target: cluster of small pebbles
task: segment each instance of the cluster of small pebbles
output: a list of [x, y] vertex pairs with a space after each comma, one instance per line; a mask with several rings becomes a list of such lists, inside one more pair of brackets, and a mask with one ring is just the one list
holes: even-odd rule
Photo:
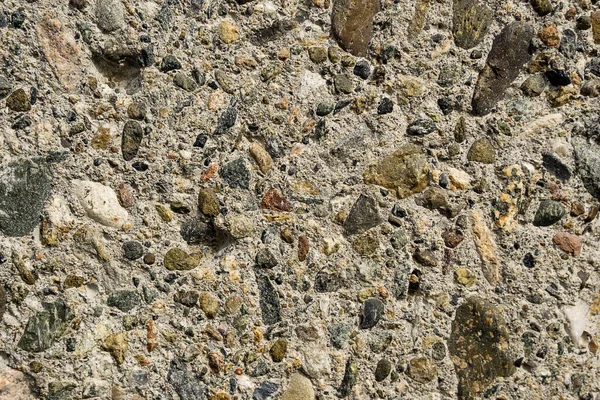
[[563, 399], [600, 400], [600, 122], [600, 1], [586, 0], [5, 0], [0, 3], [0, 399], [226, 400], [429, 399]]

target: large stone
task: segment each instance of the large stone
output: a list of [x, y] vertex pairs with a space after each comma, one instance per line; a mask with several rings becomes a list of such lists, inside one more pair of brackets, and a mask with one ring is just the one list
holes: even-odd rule
[[127, 161], [132, 160], [138, 153], [143, 136], [144, 131], [141, 125], [136, 121], [127, 121], [124, 126], [122, 136], [122, 141], [121, 145], [123, 158]]
[[488, 114], [504, 96], [506, 90], [518, 76], [524, 64], [531, 59], [530, 44], [534, 34], [534, 28], [529, 24], [522, 21], [517, 21], [506, 26], [494, 40], [484, 68], [480, 74], [474, 93], [472, 104], [473, 114], [481, 116]]
[[480, 43], [487, 32], [492, 20], [493, 13], [490, 8], [476, 0], [454, 0], [453, 17], [453, 32], [455, 44], [459, 47], [466, 49], [474, 47]]
[[310, 380], [303, 375], [299, 373], [294, 373], [291, 377], [287, 388], [285, 392], [283, 393], [282, 400], [315, 400], [315, 395], [314, 390]]
[[197, 252], [189, 254], [183, 250], [176, 248], [171, 248], [165, 255], [164, 260], [164, 264], [165, 268], [172, 271], [174, 270], [185, 271], [193, 269], [198, 266], [203, 255], [201, 252]]
[[40, 222], [42, 213], [45, 205], [50, 196], [52, 179], [50, 172], [46, 164], [39, 161], [19, 160], [0, 167], [0, 231], [8, 236], [15, 237], [28, 235]]
[[13, 111], [18, 112], [27, 112], [31, 110], [32, 106], [31, 107], [30, 97], [27, 93], [23, 88], [19, 88], [9, 95], [6, 101], [6, 107]]
[[352, 207], [344, 223], [344, 231], [346, 235], [360, 234], [382, 223], [383, 221], [379, 214], [376, 200], [374, 198], [367, 196], [361, 194]]
[[117, 332], [110, 335], [106, 338], [102, 344], [102, 349], [110, 353], [113, 357], [118, 365], [120, 365], [124, 362], [125, 358], [128, 348], [128, 342], [125, 334], [121, 332]]
[[188, 364], [183, 360], [179, 358], [174, 358], [171, 362], [167, 377], [168, 384], [171, 384], [181, 400], [187, 400], [206, 399], [205, 390], [200, 385], [198, 380], [194, 379], [193, 374], [189, 371]]
[[564, 206], [559, 202], [552, 200], [544, 200], [541, 201], [534, 217], [533, 224], [535, 226], [542, 226], [540, 227], [550, 226], [554, 224], [562, 219], [566, 212]]
[[374, 16], [380, 11], [380, 0], [334, 0], [332, 14], [332, 31], [338, 42], [343, 49], [356, 56], [364, 57], [367, 53], [368, 46], [373, 34], [373, 24]]
[[240, 158], [232, 161], [220, 168], [219, 173], [223, 179], [231, 188], [248, 189], [251, 177], [250, 171], [245, 162], [243, 158]]
[[265, 325], [274, 325], [282, 320], [282, 313], [281, 306], [277, 290], [269, 278], [258, 273], [256, 277], [260, 295], [259, 300], [263, 321]]
[[75, 317], [68, 305], [63, 300], [59, 299], [53, 303], [42, 303], [44, 310], [37, 313], [30, 318], [18, 343], [18, 347], [26, 351], [33, 352], [41, 352], [47, 350], [66, 330], [70, 321]]
[[478, 398], [483, 391], [498, 377], [507, 377], [513, 374], [515, 370], [510, 353], [509, 333], [501, 311], [488, 301], [477, 297], [470, 297], [456, 310], [456, 316], [452, 324], [452, 330], [448, 345], [449, 352], [459, 379], [458, 390], [458, 398], [468, 400]]
[[379, 185], [394, 190], [399, 198], [406, 198], [416, 193], [422, 192], [427, 186], [429, 182], [429, 166], [425, 155], [421, 147], [412, 144], [408, 144], [401, 147], [393, 153], [382, 159], [379, 163], [372, 165], [365, 171], [364, 176], [365, 183]]
[[576, 171], [583, 183], [586, 190], [597, 199], [600, 200], [600, 146], [592, 142], [579, 138], [573, 140], [574, 153], [575, 157]]
[[135, 291], [131, 290], [117, 290], [110, 294], [107, 300], [107, 305], [118, 309], [123, 312], [128, 312], [141, 304], [141, 300], [139, 296]]
[[96, 9], [96, 18], [98, 27], [105, 32], [111, 32], [121, 28], [125, 24], [123, 6], [120, 0], [97, 0]]
[[114, 189], [96, 182], [89, 181], [73, 180], [73, 191], [87, 214], [90, 218], [101, 224], [109, 227], [120, 228], [127, 222], [129, 215], [127, 211], [120, 204]]

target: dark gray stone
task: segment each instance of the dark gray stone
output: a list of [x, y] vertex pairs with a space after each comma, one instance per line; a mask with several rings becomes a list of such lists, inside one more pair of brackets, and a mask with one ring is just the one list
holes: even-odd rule
[[385, 380], [390, 373], [392, 368], [392, 363], [388, 360], [384, 358], [379, 361], [376, 367], [375, 374], [374, 372], [375, 378], [375, 380], [378, 382]]
[[364, 60], [359, 60], [355, 65], [353, 70], [353, 74], [359, 77], [364, 80], [368, 79], [371, 73], [371, 67], [368, 61]]
[[181, 400], [201, 400], [206, 398], [205, 390], [200, 386], [199, 382], [189, 371], [187, 363], [183, 360], [176, 357], [171, 361], [169, 370], [167, 376], [167, 382], [172, 385]]
[[543, 165], [545, 169], [553, 175], [560, 180], [564, 182], [568, 181], [571, 177], [572, 173], [569, 167], [563, 163], [557, 155], [553, 153], [549, 152], [543, 152], [542, 155]]
[[344, 398], [349, 396], [351, 392], [357, 381], [358, 371], [358, 365], [355, 360], [354, 357], [350, 356], [346, 363], [345, 372], [342, 382], [339, 389], [339, 397]]
[[432, 120], [428, 118], [418, 118], [408, 124], [407, 130], [407, 134], [411, 136], [424, 136], [434, 132], [437, 128], [436, 123]]
[[123, 312], [128, 312], [141, 304], [141, 300], [139, 296], [135, 291], [129, 290], [117, 290], [110, 294], [107, 300], [107, 305], [118, 309]]
[[257, 266], [263, 268], [273, 268], [278, 265], [278, 261], [274, 254], [267, 248], [263, 248], [258, 251], [256, 255], [255, 260]]
[[129, 260], [135, 260], [141, 258], [144, 254], [144, 247], [139, 242], [135, 241], [129, 241], [124, 243], [122, 247], [123, 249], [124, 257]]
[[166, 55], [161, 61], [160, 70], [165, 73], [170, 71], [182, 69], [182, 65], [180, 61], [175, 56], [171, 55]]
[[530, 97], [536, 97], [540, 95], [545, 90], [547, 83], [546, 79], [543, 74], [536, 74], [530, 76], [522, 83], [521, 88], [524, 94]]
[[369, 329], [375, 326], [380, 320], [384, 313], [384, 305], [379, 299], [371, 298], [365, 301], [362, 308], [361, 312], [359, 328], [364, 329]]
[[260, 295], [259, 302], [263, 321], [265, 325], [272, 325], [282, 321], [282, 312], [279, 297], [276, 289], [269, 278], [263, 275], [257, 274], [256, 277]]
[[337, 92], [340, 93], [348, 94], [352, 93], [354, 89], [354, 85], [352, 81], [348, 75], [344, 74], [337, 74], [334, 78], [334, 85]]
[[476, 0], [454, 0], [453, 13], [453, 33], [455, 44], [459, 47], [466, 49], [474, 47], [480, 43], [486, 34], [491, 23], [493, 15], [493, 11], [490, 8]]
[[26, 351], [33, 352], [41, 352], [47, 350], [59, 337], [63, 335], [67, 328], [69, 323], [74, 317], [74, 315], [69, 307], [61, 298], [53, 303], [42, 303], [44, 311], [38, 312], [30, 318], [18, 343], [18, 347]]
[[48, 384], [48, 400], [69, 400], [73, 399], [72, 391], [76, 388], [76, 384], [72, 382], [60, 381], [53, 381]]
[[51, 174], [46, 163], [38, 160], [19, 160], [0, 167], [0, 231], [8, 236], [15, 237], [28, 235], [40, 222], [46, 201], [50, 198], [52, 179]]
[[329, 326], [328, 330], [330, 334], [330, 340], [334, 347], [338, 349], [342, 349], [348, 340], [349, 338], [351, 328], [349, 325], [340, 323]]
[[533, 220], [533, 225], [543, 227], [552, 225], [559, 221], [565, 214], [565, 209], [563, 205], [559, 202], [551, 200], [544, 200], [540, 202], [540, 203]]
[[501, 311], [487, 300], [475, 297], [470, 297], [456, 310], [456, 316], [452, 324], [452, 332], [447, 345], [459, 379], [458, 390], [458, 399], [473, 400], [480, 397], [481, 393], [498, 377], [507, 377], [513, 374], [515, 370], [512, 357], [509, 352], [511, 347], [509, 333]]
[[316, 292], [320, 293], [333, 292], [337, 291], [341, 286], [341, 281], [339, 275], [331, 274], [325, 271], [319, 271], [315, 278], [315, 282], [314, 287]]
[[237, 106], [237, 102], [236, 98], [232, 98], [228, 107], [220, 116], [214, 134], [219, 135], [223, 134], [229, 131], [235, 124], [237, 119], [238, 113]]
[[577, 173], [583, 182], [584, 186], [589, 193], [597, 199], [600, 200], [600, 146], [594, 143], [589, 142], [584, 139], [576, 138], [573, 142], [575, 158], [576, 170]]
[[174, 295], [174, 301], [188, 307], [192, 307], [196, 305], [198, 301], [200, 295], [198, 291], [191, 290], [187, 291], [181, 290]]
[[193, 78], [182, 72], [177, 72], [179, 73], [176, 73], [173, 79], [174, 84], [178, 87], [188, 92], [192, 92], [197, 89], [197, 85], [195, 80]]
[[133, 160], [137, 154], [139, 150], [144, 133], [143, 129], [139, 122], [131, 120], [126, 122], [123, 129], [122, 137], [122, 141], [121, 145], [123, 158], [127, 161]]
[[506, 26], [494, 40], [484, 68], [479, 76], [472, 101], [472, 108], [475, 115], [482, 116], [488, 114], [504, 96], [506, 90], [518, 76], [524, 64], [531, 59], [530, 44], [534, 34], [534, 29], [528, 22], [516, 21]]
[[221, 177], [231, 188], [248, 189], [250, 184], [251, 174], [243, 158], [240, 158], [230, 162], [222, 167], [219, 171]]
[[346, 235], [351, 235], [360, 234], [382, 223], [383, 221], [379, 214], [377, 203], [374, 198], [361, 194], [352, 207], [344, 223], [344, 231]]
[[272, 382], [265, 381], [256, 388], [253, 393], [253, 400], [267, 400], [272, 399], [275, 394], [280, 390], [280, 386]]
[[565, 57], [572, 58], [575, 56], [577, 50], [578, 44], [578, 40], [577, 35], [575, 31], [571, 29], [565, 29], [562, 33], [560, 41], [559, 50]]
[[4, 76], [0, 76], [0, 100], [5, 98], [11, 93], [12, 87], [12, 86], [8, 80]]
[[321, 102], [323, 103], [319, 103], [316, 109], [316, 115], [319, 116], [325, 116], [333, 112], [335, 106], [333, 103], [327, 102]]

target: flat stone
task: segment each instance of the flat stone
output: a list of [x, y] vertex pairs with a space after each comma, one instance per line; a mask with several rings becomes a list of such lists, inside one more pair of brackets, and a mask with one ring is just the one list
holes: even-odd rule
[[575, 138], [573, 141], [574, 153], [575, 157], [576, 171], [583, 183], [586, 190], [594, 197], [600, 201], [600, 146], [592, 142], [579, 138]]
[[165, 254], [164, 261], [164, 265], [166, 269], [171, 271], [176, 270], [185, 271], [190, 270], [196, 268], [199, 264], [203, 254], [199, 252], [189, 254], [183, 250], [176, 248], [172, 248]]
[[19, 88], [12, 93], [7, 97], [6, 102], [6, 107], [15, 112], [26, 112], [30, 111], [32, 107], [29, 94], [22, 88]]
[[112, 32], [123, 27], [125, 23], [124, 14], [124, 7], [120, 0], [97, 0], [96, 7], [96, 14], [97, 24], [100, 29], [105, 32]]
[[82, 206], [89, 217], [97, 222], [109, 227], [120, 228], [127, 222], [129, 215], [127, 211], [120, 204], [117, 195], [113, 189], [96, 182], [75, 180], [72, 182], [74, 195], [78, 198]]
[[22, 159], [7, 164], [0, 167], [0, 231], [6, 235], [12, 237], [29, 235], [40, 222], [46, 204], [51, 194], [52, 176], [45, 162]]
[[137, 154], [139, 150], [143, 136], [144, 132], [142, 127], [139, 122], [135, 121], [127, 121], [124, 126], [122, 136], [122, 141], [121, 145], [123, 158], [127, 161], [133, 160]]
[[416, 357], [409, 360], [408, 371], [408, 376], [414, 380], [421, 383], [427, 383], [433, 381], [437, 376], [437, 368], [435, 364], [429, 359], [425, 357]]
[[58, 338], [64, 334], [69, 324], [75, 316], [70, 308], [61, 298], [52, 303], [42, 303], [44, 310], [37, 313], [30, 318], [18, 343], [18, 347], [26, 351], [33, 352], [41, 352], [49, 349]]
[[334, 36], [342, 48], [347, 51], [356, 56], [362, 57], [366, 56], [367, 50], [373, 34], [373, 21], [375, 16], [380, 10], [380, 0], [366, 0], [362, 1], [348, 0], [334, 0], [332, 12], [332, 31]]
[[565, 252], [574, 256], [579, 256], [581, 252], [582, 245], [582, 241], [580, 237], [574, 234], [566, 232], [557, 232], [553, 237], [553, 243]]
[[407, 135], [412, 136], [424, 136], [433, 133], [438, 128], [435, 122], [429, 118], [418, 118], [408, 124], [407, 131]]
[[464, 49], [469, 49], [478, 45], [484, 38], [492, 21], [493, 12], [490, 8], [476, 0], [454, 0], [453, 9], [453, 26], [452, 30], [455, 44]]
[[188, 92], [194, 92], [197, 88], [197, 84], [195, 80], [190, 76], [182, 72], [179, 72], [174, 75], [173, 79], [173, 83], [178, 87]]
[[199, 382], [190, 371], [187, 363], [182, 359], [176, 357], [171, 360], [168, 373], [167, 374], [167, 381], [173, 388], [181, 400], [190, 400], [205, 399], [206, 395], [205, 390], [200, 386]]
[[257, 266], [263, 268], [273, 268], [277, 266], [279, 262], [273, 253], [267, 248], [263, 248], [258, 251], [256, 255], [255, 260]]
[[144, 255], [145, 250], [141, 243], [134, 241], [128, 241], [123, 244], [122, 248], [124, 257], [129, 260], [136, 260], [140, 258]]
[[504, 96], [505, 92], [521, 72], [523, 65], [531, 59], [529, 47], [534, 34], [534, 29], [529, 23], [517, 21], [506, 26], [494, 40], [484, 68], [479, 76], [472, 100], [472, 108], [475, 115], [482, 116], [488, 114]]
[[359, 327], [362, 329], [369, 329], [375, 326], [380, 320], [384, 313], [384, 305], [380, 300], [373, 298], [366, 300], [363, 304], [360, 317], [360, 322]]
[[375, 379], [377, 382], [381, 382], [387, 378], [391, 371], [393, 366], [391, 362], [388, 360], [384, 358], [379, 361], [376, 367], [376, 369], [374, 373]]
[[288, 386], [286, 390], [283, 394], [281, 400], [315, 400], [315, 395], [313, 387], [311, 382], [308, 378], [301, 374], [296, 372], [297, 373], [292, 374], [289, 381]]
[[282, 321], [282, 312], [279, 297], [277, 290], [269, 278], [263, 275], [257, 274], [256, 277], [260, 295], [259, 302], [263, 321], [265, 325], [272, 325]]
[[455, 318], [452, 324], [452, 330], [448, 345], [448, 349], [457, 374], [459, 379], [458, 390], [459, 399], [472, 400], [478, 398], [497, 377], [507, 377], [513, 374], [515, 370], [512, 357], [510, 353], [509, 332], [503, 317], [503, 312], [488, 301], [477, 297], [470, 297], [457, 309]]
[[126, 313], [130, 311], [141, 304], [141, 298], [135, 291], [131, 290], [117, 290], [110, 294], [107, 300], [107, 305], [111, 307], [115, 307], [121, 311]]
[[274, 211], [280, 211], [287, 212], [291, 211], [292, 207], [290, 201], [284, 196], [276, 189], [270, 189], [264, 196], [261, 202], [261, 207]]
[[541, 227], [550, 226], [554, 224], [562, 219], [566, 212], [564, 206], [559, 202], [551, 200], [542, 200], [539, 205], [533, 220], [533, 225]]
[[370, 166], [363, 175], [366, 184], [374, 184], [394, 190], [399, 198], [406, 198], [416, 193], [422, 192], [429, 185], [429, 166], [425, 155], [422, 148], [416, 145], [410, 144], [401, 147], [393, 153], [385, 157], [378, 163]]
[[467, 158], [469, 161], [480, 162], [486, 164], [493, 164], [496, 160], [496, 152], [490, 140], [486, 138], [482, 138], [475, 141], [470, 148], [467, 154]]
[[125, 357], [128, 350], [128, 343], [126, 335], [122, 332], [118, 332], [110, 335], [106, 338], [102, 344], [102, 349], [110, 353], [114, 359], [117, 365], [122, 365], [125, 360]]
[[361, 194], [352, 207], [344, 223], [344, 231], [346, 235], [351, 235], [360, 234], [382, 223], [383, 219], [380, 217], [376, 200], [374, 198]]
[[174, 301], [183, 305], [187, 307], [192, 307], [196, 305], [200, 296], [199, 291], [189, 290], [181, 290], [176, 292], [173, 298]]
[[219, 202], [214, 190], [210, 189], [201, 189], [199, 193], [198, 200], [198, 206], [201, 213], [207, 216], [213, 217], [220, 214], [220, 207]]
[[549, 152], [543, 152], [542, 157], [543, 165], [545, 169], [561, 181], [566, 182], [572, 177], [572, 173], [569, 167], [565, 164], [562, 161], [556, 154]]

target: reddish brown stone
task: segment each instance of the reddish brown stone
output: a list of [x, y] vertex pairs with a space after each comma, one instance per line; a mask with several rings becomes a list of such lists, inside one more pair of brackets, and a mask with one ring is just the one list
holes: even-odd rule
[[380, 11], [380, 0], [335, 0], [333, 5], [332, 16], [332, 29], [333, 33], [341, 47], [345, 50], [356, 56], [362, 57], [366, 56], [369, 43], [373, 34], [373, 22], [374, 16]]
[[125, 184], [121, 184], [118, 189], [117, 191], [118, 197], [120, 203], [124, 208], [128, 208], [132, 207], [135, 203], [135, 199], [133, 195], [133, 190], [130, 185]]
[[310, 247], [308, 237], [303, 235], [299, 237], [298, 246], [298, 257], [300, 261], [305, 261], [307, 257]]
[[565, 252], [574, 256], [578, 256], [581, 252], [582, 242], [580, 238], [576, 235], [565, 232], [559, 232], [554, 235], [553, 239], [553, 243]]
[[223, 356], [216, 352], [211, 352], [208, 356], [209, 366], [211, 369], [213, 373], [217, 373], [223, 370], [224, 366], [224, 360]]
[[291, 204], [278, 190], [274, 189], [270, 189], [265, 195], [262, 200], [261, 205], [264, 208], [269, 209], [275, 211], [286, 211], [286, 212], [291, 210]]
[[464, 235], [459, 231], [447, 231], [442, 234], [443, 238], [446, 246], [450, 248], [456, 248], [464, 239]]

